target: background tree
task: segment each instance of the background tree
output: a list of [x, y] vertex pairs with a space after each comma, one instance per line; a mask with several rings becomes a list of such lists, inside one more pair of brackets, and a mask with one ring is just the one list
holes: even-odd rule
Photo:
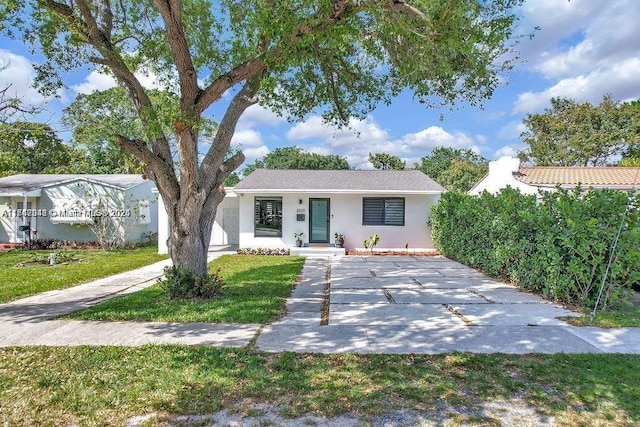
[[315, 153], [307, 152], [298, 147], [280, 147], [267, 154], [264, 158], [256, 160], [255, 163], [246, 165], [243, 171], [243, 175], [246, 176], [256, 169], [306, 169], [319, 170], [321, 169], [328, 170], [351, 169], [345, 157], [334, 155], [322, 155]]
[[621, 166], [640, 166], [640, 137], [636, 137], [640, 134], [640, 100], [637, 100], [626, 103], [620, 105], [624, 115], [628, 117], [630, 125], [630, 133], [636, 135], [635, 140], [630, 142], [623, 154], [619, 164]]
[[50, 126], [38, 123], [26, 122], [0, 124], [0, 176], [6, 176], [21, 173], [82, 173], [89, 163], [83, 153], [65, 145]]
[[239, 183], [240, 182], [240, 178], [237, 172], [232, 172], [227, 178], [224, 182], [223, 186], [228, 187], [233, 187]]
[[[505, 52], [515, 19], [513, 10], [522, 0], [448, 1], [413, 0], [377, 1], [373, 0], [289, 1], [224, 0], [217, 2], [201, 0], [119, 0], [25, 0], [0, 3], [0, 20], [5, 33], [28, 42], [47, 59], [36, 67], [38, 88], [45, 93], [55, 93], [67, 73], [90, 63], [114, 76], [131, 101], [145, 129], [145, 138], [120, 134], [115, 136], [121, 148], [144, 163], [146, 174], [155, 181], [167, 207], [170, 224], [169, 250], [175, 265], [201, 275], [207, 274], [207, 252], [217, 207], [224, 197], [223, 181], [245, 160], [241, 152], [226, 156], [237, 122], [245, 110], [258, 102], [293, 119], [302, 118], [320, 107], [326, 121], [345, 126], [352, 117], [362, 118], [381, 101], [388, 102], [407, 87], [426, 106], [439, 106], [463, 99], [475, 105], [491, 95], [498, 84], [497, 74], [511, 65]], [[177, 168], [173, 162], [169, 136], [164, 132], [157, 108], [134, 72], [152, 71], [160, 81], [172, 83], [180, 97], [179, 112], [172, 120], [177, 149]], [[208, 151], [201, 160], [198, 154], [202, 117], [213, 102], [228, 102]]]
[[[116, 139], [116, 135], [129, 135], [138, 139], [144, 139], [146, 134], [144, 126], [124, 90], [118, 86], [104, 91], [98, 91], [88, 94], [80, 94], [63, 112], [62, 123], [73, 129], [72, 146], [86, 151], [93, 164], [93, 173], [142, 173], [144, 166], [138, 159], [122, 150]], [[179, 112], [179, 96], [167, 90], [148, 89], [148, 94], [153, 105], [163, 132], [169, 137], [173, 153], [175, 150], [175, 137], [171, 121]], [[203, 118], [201, 132], [201, 146], [206, 146], [206, 141], [210, 140], [216, 125], [212, 120]]]
[[[17, 96], [11, 96], [10, 90], [12, 85], [8, 85], [4, 87], [0, 87], [0, 125], [8, 122], [17, 114], [22, 113], [26, 115], [33, 114], [40, 112], [38, 108], [34, 106], [26, 104]], [[0, 72], [6, 70], [9, 66], [9, 64], [0, 64]]]
[[528, 114], [523, 121], [527, 128], [521, 135], [523, 142], [529, 146], [518, 155], [523, 161], [531, 161], [540, 166], [603, 166], [614, 161], [614, 156], [620, 156], [627, 149], [637, 146], [640, 139], [640, 124], [636, 108], [614, 102], [610, 95], [605, 95], [601, 103], [595, 106], [588, 102], [580, 104], [571, 99], [559, 98], [551, 98], [551, 109], [546, 109], [544, 113]]
[[389, 153], [377, 153], [375, 154], [369, 153], [368, 159], [375, 169], [386, 170], [404, 170], [406, 167], [406, 162], [401, 160], [398, 156], [387, 154]]
[[453, 191], [466, 192], [488, 172], [488, 160], [469, 149], [457, 149], [449, 147], [435, 147], [430, 154], [421, 158], [420, 163], [414, 163], [414, 168], [420, 170], [447, 189]]

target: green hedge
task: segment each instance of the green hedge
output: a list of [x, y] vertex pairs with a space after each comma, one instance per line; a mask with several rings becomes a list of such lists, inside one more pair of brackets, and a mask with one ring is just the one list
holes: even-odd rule
[[538, 195], [525, 195], [509, 187], [495, 195], [484, 192], [481, 196], [472, 196], [456, 193], [445, 193], [432, 211], [431, 226], [436, 246], [441, 253], [470, 266], [481, 269], [493, 277], [506, 279], [519, 286], [540, 293], [550, 299], [587, 307], [593, 307], [609, 260], [609, 255], [630, 198], [634, 198], [626, 215], [603, 294], [602, 308], [626, 294], [631, 285], [640, 281], [640, 237], [638, 208], [636, 196], [613, 190], [566, 191], [548, 192]]

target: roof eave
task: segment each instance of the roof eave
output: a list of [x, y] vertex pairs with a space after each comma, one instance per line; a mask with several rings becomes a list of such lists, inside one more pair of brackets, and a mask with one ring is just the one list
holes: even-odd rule
[[430, 195], [443, 193], [445, 190], [376, 190], [358, 190], [336, 189], [257, 189], [249, 189], [235, 188], [235, 192], [240, 194], [244, 193], [251, 194], [266, 194], [297, 194], [301, 193], [312, 194], [325, 194], [329, 193], [334, 194], [419, 194]]
[[41, 197], [41, 189], [38, 189], [34, 190], [24, 190], [12, 191], [4, 192], [0, 190], [0, 197]]

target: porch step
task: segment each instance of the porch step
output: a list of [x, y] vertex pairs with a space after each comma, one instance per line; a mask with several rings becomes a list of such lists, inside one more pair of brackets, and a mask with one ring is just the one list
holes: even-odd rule
[[308, 247], [294, 247], [290, 248], [290, 255], [295, 256], [319, 256], [323, 257], [332, 256], [345, 256], [345, 248], [341, 248], [322, 246], [312, 246]]

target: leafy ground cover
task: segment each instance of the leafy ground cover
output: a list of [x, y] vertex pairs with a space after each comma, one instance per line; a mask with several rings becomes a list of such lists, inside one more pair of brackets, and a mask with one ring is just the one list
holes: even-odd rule
[[219, 268], [226, 285], [221, 290], [220, 297], [210, 300], [170, 300], [160, 286], [156, 285], [138, 292], [112, 299], [82, 311], [70, 314], [68, 318], [88, 320], [127, 320], [189, 322], [211, 322], [265, 323], [273, 320], [281, 313], [286, 299], [289, 294], [304, 263], [304, 257], [247, 256], [225, 255], [211, 262], [209, 267], [212, 274]]
[[484, 409], [487, 403], [510, 401], [533, 408], [540, 417], [553, 417], [554, 425], [637, 425], [640, 420], [640, 355], [474, 355], [462, 353], [443, 355], [320, 355], [285, 353], [270, 354], [247, 349], [171, 346], [146, 346], [134, 348], [112, 347], [17, 347], [0, 349], [0, 422], [9, 425], [125, 425], [130, 417], [147, 414], [157, 414], [148, 425], [161, 424], [175, 414], [205, 414], [227, 407], [245, 408], [252, 403], [268, 402], [279, 407], [284, 416], [291, 417], [312, 413], [329, 416], [349, 412], [367, 417], [402, 408], [444, 414], [453, 424], [500, 425], [500, 421]]
[[[122, 250], [108, 252], [101, 250], [84, 249], [80, 250], [33, 251], [15, 250], [7, 252], [0, 252], [0, 269], [2, 273], [2, 286], [0, 286], [0, 304], [23, 297], [51, 290], [66, 288], [84, 282], [104, 277], [150, 264], [168, 258], [164, 255], [158, 255], [156, 247], [142, 247], [142, 248]], [[51, 252], [56, 252], [59, 261], [58, 265], [50, 266], [47, 261]]]

